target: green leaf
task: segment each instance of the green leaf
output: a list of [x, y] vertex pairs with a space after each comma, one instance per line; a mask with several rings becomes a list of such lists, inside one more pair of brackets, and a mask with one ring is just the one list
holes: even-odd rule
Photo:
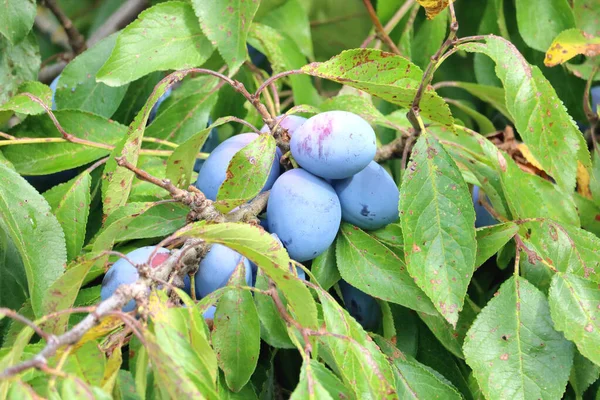
[[219, 400], [253, 400], [258, 399], [252, 384], [248, 384], [243, 387], [239, 392], [234, 392], [229, 389], [226, 384], [222, 373], [219, 377], [218, 388]]
[[304, 6], [299, 0], [288, 0], [270, 12], [260, 19], [261, 23], [269, 26], [284, 34], [294, 41], [303, 55], [310, 59], [314, 59], [312, 38], [311, 33], [310, 21]]
[[247, 54], [246, 41], [252, 21], [260, 3], [256, 1], [232, 0], [215, 2], [204, 0], [192, 0], [192, 5], [199, 20], [203, 32], [210, 41], [216, 47], [229, 68], [230, 75], [234, 74], [244, 62]]
[[561, 32], [567, 29], [575, 27], [575, 23], [573, 13], [567, 0], [516, 0], [516, 13], [518, 26], [520, 35], [528, 46], [539, 51], [545, 52], [549, 47], [553, 39]]
[[11, 44], [16, 44], [26, 37], [32, 28], [36, 14], [36, 5], [35, 0], [7, 0], [0, 4], [0, 33], [6, 37]]
[[262, 134], [238, 151], [233, 157], [230, 162], [226, 172], [226, 178], [220, 187], [217, 196], [217, 201], [215, 205], [220, 212], [228, 212], [252, 199], [261, 192], [269, 176], [276, 154], [276, 143], [274, 138], [269, 134]]
[[49, 288], [63, 273], [66, 262], [66, 251], [64, 234], [56, 218], [51, 213], [50, 207], [43, 197], [21, 177], [15, 172], [0, 163], [0, 226], [9, 234], [20, 254], [26, 271], [28, 287], [36, 317], [41, 317]]
[[[225, 292], [218, 303], [215, 315], [212, 337], [213, 346], [218, 355], [218, 362], [225, 375], [225, 379], [229, 388], [234, 392], [238, 392], [247, 384], [257, 365], [260, 346], [260, 329], [258, 313], [251, 292], [241, 289], [234, 289]], [[240, 262], [229, 280], [228, 285], [239, 286], [246, 286], [244, 262]]]
[[206, 128], [194, 134], [176, 148], [167, 161], [166, 177], [176, 184], [179, 188], [187, 188], [191, 181], [193, 168], [197, 157], [198, 152], [208, 137], [212, 129], [228, 122], [232, 121], [231, 117], [222, 117]]
[[552, 399], [559, 398], [563, 395], [572, 364], [573, 356], [573, 345], [554, 329], [546, 297], [525, 279], [518, 277], [513, 277], [502, 284], [497, 295], [489, 301], [486, 307], [482, 310], [467, 334], [463, 348], [467, 363], [472, 369], [479, 385], [486, 398], [493, 399], [521, 398], [526, 399]]
[[600, 313], [598, 306], [600, 302], [600, 290], [597, 283], [571, 274], [557, 273], [552, 280], [549, 296], [551, 314], [556, 329], [564, 333], [565, 337], [575, 343], [580, 353], [598, 365], [600, 365], [600, 323], [598, 317]]
[[128, 25], [119, 35], [114, 49], [110, 57], [97, 73], [97, 80], [110, 86], [119, 86], [135, 80], [151, 72], [194, 67], [202, 65], [211, 55], [213, 51], [211, 43], [204, 35], [201, 30], [191, 5], [176, 0], [158, 4], [140, 13], [137, 20]]
[[451, 86], [461, 88], [483, 101], [488, 103], [510, 120], [514, 122], [512, 117], [507, 108], [505, 100], [505, 93], [503, 88], [479, 84], [464, 82], [452, 82]]
[[61, 74], [56, 89], [55, 100], [57, 109], [77, 109], [110, 118], [118, 108], [128, 89], [128, 85], [117, 87], [111, 87], [96, 81], [96, 75], [111, 53], [117, 40], [118, 35], [114, 34], [99, 42], [91, 48], [79, 55], [67, 65]]
[[143, 107], [154, 90], [156, 84], [164, 77], [163, 73], [157, 71], [129, 83], [128, 89], [119, 107], [112, 118], [122, 124], [129, 125], [133, 120], [135, 116]]
[[330, 246], [326, 251], [312, 260], [311, 271], [319, 284], [323, 289], [328, 290], [336, 283], [340, 280], [340, 274], [337, 268], [335, 250], [334, 246]]
[[323, 308], [323, 315], [327, 331], [338, 336], [319, 336], [319, 340], [331, 355], [331, 360], [326, 360], [331, 367], [340, 375], [346, 387], [351, 387], [360, 399], [398, 399], [393, 383], [393, 373], [390, 365], [373, 341], [358, 323], [326, 292], [319, 290], [317, 293]]
[[478, 267], [499, 251], [518, 231], [518, 226], [511, 222], [480, 228], [476, 230], [477, 238], [477, 252], [475, 266]]
[[170, 78], [166, 78], [159, 82], [143, 107], [129, 126], [127, 134], [113, 150], [104, 170], [105, 175], [103, 179], [102, 189], [103, 207], [104, 214], [109, 215], [127, 202], [131, 191], [133, 181], [135, 174], [128, 169], [119, 167], [115, 158], [119, 156], [124, 158], [130, 163], [137, 166], [145, 128], [147, 122], [153, 106], [164, 93], [172, 86], [174, 82], [178, 81], [185, 77], [189, 71], [180, 71], [171, 74]]
[[388, 358], [393, 367], [393, 371], [395, 376], [396, 387], [400, 398], [405, 399], [463, 399], [459, 393], [452, 385], [429, 368], [410, 357], [404, 354], [391, 343], [380, 337], [375, 337], [377, 343]]
[[73, 260], [80, 252], [83, 246], [86, 233], [86, 228], [91, 200], [90, 190], [92, 179], [88, 171], [85, 171], [68, 182], [56, 186], [44, 193], [44, 197], [49, 204], [54, 214], [63, 228], [67, 249], [67, 261]]
[[[266, 25], [253, 23], [250, 31], [248, 40], [251, 45], [266, 55], [271, 63], [274, 73], [277, 73], [289, 70], [298, 69], [306, 64], [306, 59], [300, 51], [294, 41], [286, 36], [281, 34], [276, 30]], [[298, 105], [305, 104], [316, 106], [321, 102], [319, 94], [315, 88], [310, 77], [301, 75], [292, 75], [289, 77], [294, 97], [294, 103]]]
[[[0, 307], [4, 307], [15, 310], [19, 310], [28, 297], [28, 289], [26, 272], [18, 250], [6, 231], [0, 228]], [[10, 320], [5, 319], [0, 322], [0, 344], [7, 340], [7, 333]]]
[[[517, 130], [533, 155], [548, 174], [554, 178], [558, 184], [567, 190], [572, 190], [575, 185], [578, 160], [587, 168], [591, 165], [590, 158], [584, 138], [564, 106], [557, 97], [556, 92], [537, 67], [531, 66], [511, 43], [500, 37], [491, 36], [486, 38], [485, 43], [471, 43], [459, 46], [464, 50], [487, 54], [496, 64], [496, 72], [504, 85], [507, 108], [514, 119]], [[536, 21], [543, 21], [538, 15]], [[560, 142], [563, 146], [554, 146]]]
[[[254, 298], [260, 321], [261, 337], [266, 343], [276, 348], [287, 348], [291, 349], [295, 347], [290, 339], [285, 321], [282, 318], [271, 296], [266, 295], [256, 292]], [[262, 290], [269, 290], [269, 285], [268, 278], [260, 267], [257, 273], [255, 288]]]
[[437, 140], [428, 133], [423, 131], [412, 152], [411, 161], [402, 182], [400, 193], [400, 210], [406, 263], [409, 273], [432, 301], [437, 310], [455, 327], [458, 320], [458, 314], [462, 308], [467, 288], [474, 271], [476, 252], [475, 227], [474, 229], [475, 215], [469, 190], [457, 167]]
[[600, 5], [594, 0], [573, 0], [573, 10], [576, 26], [591, 35], [600, 36], [600, 28], [598, 24], [598, 18], [600, 18]]
[[419, 29], [417, 30], [411, 43], [411, 60], [422, 69], [425, 69], [430, 62], [432, 57], [441, 46], [446, 37], [446, 33], [448, 22], [448, 12], [444, 10], [432, 19], [422, 23]]
[[600, 367], [581, 355], [580, 351], [576, 351], [575, 353], [573, 365], [571, 372], [569, 381], [578, 398], [582, 398], [584, 393], [590, 385], [594, 383], [600, 376]]
[[264, 271], [276, 284], [286, 298], [290, 307], [299, 323], [306, 327], [317, 328], [317, 312], [316, 305], [306, 286], [289, 271], [290, 257], [279, 242], [261, 228], [242, 223], [229, 223], [209, 224], [203, 221], [190, 224], [178, 231], [177, 236], [182, 237], [196, 237], [204, 240], [208, 243], [218, 243], [231, 248], [246, 257]]
[[482, 134], [487, 134], [491, 133], [496, 132], [496, 129], [492, 122], [483, 114], [482, 114], [473, 108], [474, 106], [468, 104], [468, 103], [456, 100], [452, 100], [447, 99], [447, 102], [466, 114], [476, 122], [478, 126], [478, 131]]
[[[104, 374], [102, 381], [102, 389], [108, 392], [112, 393], [115, 387], [115, 385], [119, 376], [119, 372], [122, 365], [123, 360], [122, 355], [122, 348], [117, 346], [113, 351], [108, 358], [105, 369]], [[131, 374], [127, 371], [122, 371], [128, 373], [131, 379]]]
[[439, 314], [433, 315], [422, 313], [418, 313], [421, 319], [444, 347], [458, 358], [464, 358], [462, 347], [466, 334], [479, 312], [479, 309], [467, 296], [463, 310], [459, 314], [459, 320], [455, 329]]
[[559, 224], [550, 220], [528, 222], [523, 226], [528, 229], [528, 234], [525, 240], [528, 246], [537, 253], [543, 263], [549, 265], [553, 270], [571, 274], [600, 283], [600, 238], [589, 232], [566, 224]]
[[[109, 154], [110, 149], [65, 142], [66, 143], [50, 143], [28, 144], [2, 147], [2, 152], [21, 175], [44, 175], [78, 167], [96, 160]], [[53, 113], [65, 131], [79, 138], [109, 146], [118, 142], [126, 134], [126, 128], [119, 124], [96, 115], [76, 110], [64, 110]], [[14, 136], [35, 138], [42, 137], [61, 137], [61, 135], [47, 115], [29, 117], [9, 132]]]
[[24, 382], [20, 380], [10, 381], [10, 388], [8, 394], [8, 399], [12, 399], [29, 400], [29, 399], [34, 400], [38, 397], [34, 390], [29, 385]]
[[0, 92], [0, 105], [5, 102], [17, 92], [17, 88], [24, 82], [29, 81], [36, 81], [38, 74], [41, 62], [39, 51], [36, 38], [34, 34], [30, 32], [23, 40], [13, 46], [5, 38], [0, 37], [0, 54], [4, 54], [0, 61], [0, 87], [3, 89]]
[[106, 359], [104, 353], [99, 350], [97, 342], [89, 341], [82, 346], [76, 351], [68, 356], [64, 365], [64, 372], [71, 373], [81, 378], [91, 385], [99, 386], [102, 382], [106, 365]]
[[[219, 95], [210, 93], [217, 82], [215, 78], [209, 80], [205, 77], [200, 77], [204, 83], [202, 87], [203, 90], [175, 100], [171, 103], [165, 102], [161, 104], [160, 111], [155, 119], [146, 129], [145, 136], [157, 138], [180, 144], [191, 138], [195, 134], [206, 126], [210, 116], [210, 113], [217, 101]], [[178, 87], [176, 92], [182, 90], [186, 86]], [[165, 146], [158, 146], [159, 149]]]
[[26, 82], [20, 85], [17, 91], [19, 93], [14, 96], [7, 102], [0, 106], [0, 111], [13, 111], [21, 114], [34, 115], [44, 113], [45, 109], [38, 103], [34, 101], [27, 95], [24, 93], [29, 93], [37, 97], [49, 108], [51, 108], [52, 102], [52, 92], [49, 87], [39, 82]]
[[353, 393], [345, 387], [333, 373], [316, 360], [304, 361], [300, 374], [300, 380], [290, 398], [292, 400], [316, 399], [314, 400], [329, 399], [333, 400], [338, 399], [350, 399], [354, 398]]
[[[47, 297], [44, 303], [44, 308], [45, 314], [61, 311], [73, 307], [75, 301], [87, 275], [94, 264], [94, 260], [90, 258], [83, 258], [71, 264], [64, 274], [59, 277], [49, 288]], [[66, 332], [69, 319], [69, 314], [63, 314], [51, 319], [44, 324], [44, 330], [55, 335], [59, 335]]]
[[338, 269], [342, 278], [351, 285], [374, 297], [405, 306], [409, 308], [432, 314], [436, 312], [434, 307], [409, 274], [404, 264], [392, 251], [358, 228], [343, 222], [336, 244], [336, 257]]
[[[347, 85], [361, 90], [402, 107], [409, 108], [415, 96], [423, 74], [420, 69], [405, 58], [377, 50], [371, 49], [355, 49], [347, 50], [325, 62], [308, 64], [301, 69], [309, 75], [323, 78]], [[448, 106], [440, 96], [432, 89], [425, 89], [420, 104], [422, 116], [445, 126], [450, 130], [454, 130], [454, 122]]]

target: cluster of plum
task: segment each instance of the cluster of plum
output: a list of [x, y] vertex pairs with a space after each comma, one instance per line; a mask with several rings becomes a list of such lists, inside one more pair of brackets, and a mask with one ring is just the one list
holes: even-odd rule
[[[358, 115], [342, 111], [331, 111], [319, 114], [309, 119], [291, 115], [278, 117], [277, 123], [290, 134], [290, 153], [299, 167], [282, 173], [279, 161], [282, 155], [279, 148], [262, 191], [271, 190], [266, 213], [261, 225], [286, 247], [291, 258], [302, 262], [311, 260], [326, 250], [334, 241], [342, 220], [366, 230], [378, 229], [398, 219], [399, 190], [388, 172], [373, 160], [376, 150], [376, 136], [370, 125]], [[202, 260], [194, 277], [196, 297], [201, 298], [226, 285], [236, 266], [242, 261], [245, 267], [247, 285], [254, 285], [258, 268], [235, 251], [215, 243]], [[226, 178], [227, 169], [234, 155], [259, 135], [255, 133], [244, 133], [227, 139], [217, 146], [200, 166], [196, 187], [212, 200], [216, 200], [218, 190]], [[137, 270], [129, 261], [156, 265], [157, 256], [162, 261], [170, 250], [150, 246], [135, 250], [114, 264], [105, 276], [102, 286], [102, 299], [112, 295], [119, 285], [135, 281], [138, 277]], [[340, 289], [349, 312], [365, 327], [373, 327], [378, 323], [380, 311], [376, 300], [341, 280]], [[213, 318], [215, 308], [211, 307], [205, 314], [205, 318]], [[185, 279], [185, 291], [191, 292], [190, 279]], [[305, 279], [304, 271], [298, 268], [296, 272], [300, 279]], [[136, 305], [132, 301], [123, 311], [132, 311]], [[260, 132], [268, 132], [269, 128], [265, 125]]]

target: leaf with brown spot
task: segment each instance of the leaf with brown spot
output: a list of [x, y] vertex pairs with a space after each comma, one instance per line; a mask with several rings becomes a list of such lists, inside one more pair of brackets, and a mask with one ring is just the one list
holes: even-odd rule
[[588, 57], [593, 57], [600, 54], [600, 37], [590, 35], [579, 29], [569, 29], [560, 33], [554, 40], [546, 53], [544, 64], [549, 67], [553, 67], [559, 64], [562, 64], [576, 56], [582, 54]]
[[454, 0], [416, 0], [420, 5], [425, 8], [427, 18], [432, 19], [446, 8]]

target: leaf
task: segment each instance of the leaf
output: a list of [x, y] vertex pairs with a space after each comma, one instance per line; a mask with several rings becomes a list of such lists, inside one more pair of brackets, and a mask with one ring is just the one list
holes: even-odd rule
[[65, 372], [74, 374], [84, 380], [91, 385], [97, 386], [101, 384], [104, 376], [106, 361], [105, 355], [98, 347], [97, 343], [89, 341], [67, 357], [64, 366]]
[[459, 313], [459, 317], [457, 327], [453, 328], [440, 314], [433, 315], [422, 313], [418, 313], [421, 319], [445, 348], [454, 355], [459, 358], [464, 358], [462, 347], [466, 334], [479, 312], [479, 309], [467, 296], [464, 309]]
[[0, 163], [0, 226], [8, 233], [19, 252], [27, 275], [27, 282], [34, 312], [37, 317], [41, 317], [49, 287], [63, 274], [66, 261], [66, 251], [64, 234], [57, 220], [51, 213], [50, 207], [43, 197], [15, 172], [4, 165]]
[[552, 270], [571, 274], [600, 283], [600, 238], [589, 232], [566, 224], [560, 224], [549, 220], [527, 222], [524, 226], [529, 234], [524, 239], [528, 246], [536, 252], [543, 263], [550, 266]]
[[203, 0], [192, 0], [192, 5], [199, 20], [202, 31], [218, 50], [220, 54], [228, 66], [230, 76], [234, 74], [244, 62], [247, 54], [246, 45], [246, 41], [251, 24], [260, 2], [256, 1], [233, 0], [216, 2]]
[[594, 383], [600, 376], [600, 368], [582, 355], [579, 351], [576, 351], [569, 381], [578, 398], [582, 398], [584, 393], [590, 385]]
[[[0, 307], [4, 307], [15, 310], [19, 310], [28, 297], [28, 292], [27, 277], [19, 251], [8, 234], [4, 229], [0, 229]], [[6, 346], [6, 342], [8, 339], [8, 334], [9, 320], [5, 319], [0, 322], [0, 343]], [[16, 323], [12, 323], [13, 328]]]
[[313, 359], [304, 362], [300, 373], [300, 380], [290, 398], [292, 400], [316, 399], [314, 400], [329, 399], [333, 400], [338, 399], [351, 399], [355, 397], [352, 392], [344, 386], [334, 374], [322, 364]]
[[215, 205], [220, 212], [228, 212], [252, 199], [261, 192], [270, 174], [276, 154], [276, 143], [274, 138], [269, 134], [262, 134], [241, 149], [234, 155], [229, 164], [226, 173], [226, 178], [219, 188]]
[[516, 14], [519, 33], [527, 45], [532, 48], [539, 51], [544, 52], [548, 49], [553, 39], [561, 32], [567, 29], [575, 27], [573, 13], [567, 1], [568, 0], [517, 0], [515, 4], [516, 6]]
[[480, 228], [476, 230], [477, 238], [477, 253], [475, 263], [476, 268], [482, 265], [486, 261], [500, 250], [518, 231], [518, 226], [510, 221], [506, 223]]
[[97, 80], [110, 86], [120, 86], [155, 71], [176, 70], [200, 66], [210, 57], [213, 51], [211, 43], [204, 35], [201, 30], [191, 5], [177, 1], [171, 1], [158, 4], [140, 13], [137, 19], [122, 30], [110, 57], [97, 73]]
[[474, 229], [475, 215], [469, 190], [457, 167], [436, 139], [425, 131], [418, 140], [412, 152], [411, 160], [401, 185], [400, 196], [400, 210], [406, 263], [408, 271], [418, 285], [432, 301], [437, 310], [455, 327], [458, 320], [458, 314], [462, 308], [467, 288], [474, 271], [476, 252], [475, 227]]
[[392, 364], [395, 377], [396, 385], [400, 398], [407, 399], [463, 399], [458, 391], [448, 382], [426, 366], [407, 356], [400, 351], [391, 343], [376, 335], [375, 339]]
[[514, 122], [513, 117], [507, 108], [504, 89], [500, 87], [464, 82], [452, 82], [451, 87], [456, 87], [461, 88], [483, 101], [488, 103], [492, 106], [512, 122]]
[[[17, 88], [24, 82], [29, 81], [36, 81], [41, 62], [39, 51], [36, 38], [33, 33], [29, 33], [25, 38], [15, 45], [11, 45], [8, 41], [0, 37], [0, 52], [3, 56], [0, 60], [0, 87], [3, 89], [0, 92], [0, 104], [4, 103], [17, 92]], [[21, 2], [17, 0], [11, 0], [11, 4], [14, 1]], [[28, 3], [32, 0], [27, 0]]]
[[520, 277], [512, 277], [499, 288], [499, 294], [492, 298], [481, 312], [467, 334], [463, 348], [467, 363], [472, 369], [482, 391], [487, 399], [521, 398], [526, 399], [550, 399], [559, 398], [563, 395], [571, 367], [573, 356], [573, 346], [559, 333], [555, 331], [550, 316], [550, 309], [544, 295], [526, 280]]
[[259, 22], [269, 26], [284, 34], [294, 41], [303, 55], [310, 59], [314, 59], [310, 21], [307, 12], [299, 0], [288, 0], [261, 18]]
[[[71, 264], [67, 270], [49, 287], [47, 296], [44, 303], [44, 314], [47, 314], [64, 310], [73, 307], [75, 300], [82, 285], [87, 275], [94, 263], [93, 259], [82, 258], [76, 262]], [[63, 314], [51, 319], [44, 324], [44, 330], [55, 335], [59, 335], [67, 331], [69, 318], [69, 314]]]
[[[291, 349], [295, 347], [290, 339], [285, 321], [282, 318], [271, 296], [265, 295], [259, 292], [254, 295], [260, 323], [261, 338], [271, 346], [278, 348], [287, 348]], [[262, 269], [258, 269], [255, 286], [259, 290], [269, 290], [269, 285], [268, 277], [265, 274]]]
[[80, 253], [84, 242], [91, 198], [90, 191], [92, 179], [88, 171], [85, 171], [73, 179], [63, 184], [57, 185], [44, 193], [44, 197], [49, 204], [53, 213], [62, 227], [65, 234], [65, 238], [67, 249], [67, 261], [71, 261]]
[[342, 278], [351, 285], [372, 296], [430, 314], [436, 313], [435, 309], [427, 297], [410, 276], [403, 262], [389, 249], [358, 228], [346, 223], [342, 223], [340, 234], [336, 242], [336, 257], [338, 269]]
[[[123, 167], [119, 167], [115, 158], [118, 156], [123, 157], [130, 163], [137, 166], [145, 127], [153, 106], [166, 91], [172, 86], [174, 82], [181, 80], [190, 70], [176, 72], [159, 82], [143, 107], [129, 126], [127, 134], [117, 146], [113, 150], [104, 170], [105, 175], [103, 179], [102, 192], [104, 214], [108, 215], [126, 203], [129, 197], [135, 173]], [[170, 3], [164, 3], [161, 5], [172, 4]]]
[[420, 5], [425, 8], [426, 14], [428, 19], [432, 19], [446, 8], [452, 0], [416, 0]]
[[[253, 23], [249, 33], [248, 42], [254, 47], [266, 55], [271, 63], [274, 72], [277, 73], [289, 70], [298, 69], [306, 64], [306, 59], [292, 39], [280, 33], [275, 29], [263, 24]], [[315, 88], [310, 77], [301, 75], [292, 75], [289, 77], [294, 97], [294, 103], [299, 105], [302, 104], [317, 106], [321, 101], [319, 94]]]
[[36, 14], [36, 5], [35, 0], [5, 0], [0, 6], [0, 33], [6, 37], [11, 44], [16, 44], [26, 37], [32, 28]]
[[[559, 185], [567, 190], [572, 190], [575, 185], [578, 160], [588, 169], [591, 163], [584, 138], [565, 108], [557, 97], [555, 91], [537, 67], [531, 67], [511, 43], [500, 37], [491, 36], [486, 38], [485, 43], [470, 43], [460, 47], [467, 51], [485, 53], [496, 63], [496, 73], [504, 84], [507, 108], [514, 119], [517, 130], [533, 155], [540, 163], [548, 174], [554, 178]], [[565, 144], [559, 148], [553, 145], [559, 142]], [[535, 19], [541, 21], [539, 14]]]
[[373, 341], [358, 323], [326, 292], [319, 290], [317, 291], [323, 310], [323, 315], [327, 332], [338, 336], [319, 336], [319, 340], [325, 348], [320, 353], [323, 357], [326, 349], [331, 355], [331, 360], [326, 360], [333, 370], [337, 372], [346, 386], [352, 388], [360, 399], [394, 399], [398, 398], [393, 385], [392, 371], [390, 365]]
[[292, 275], [289, 269], [290, 258], [281, 244], [261, 228], [242, 223], [229, 223], [209, 224], [203, 221], [190, 224], [177, 232], [177, 237], [196, 237], [204, 240], [208, 243], [218, 243], [228, 247], [240, 253], [261, 268], [275, 283], [285, 296], [291, 309], [299, 323], [306, 327], [316, 328], [317, 322], [317, 314], [316, 305], [307, 288], [300, 280]]
[[[234, 392], [238, 392], [247, 384], [257, 365], [260, 346], [260, 331], [259, 318], [251, 292], [241, 289], [236, 289], [225, 292], [219, 301], [216, 310], [212, 335], [212, 342], [218, 357], [219, 366], [223, 370], [228, 387]], [[229, 280], [228, 285], [246, 286], [244, 262], [240, 262]]]
[[600, 302], [600, 290], [597, 283], [566, 273], [557, 273], [552, 279], [549, 296], [550, 310], [556, 329], [564, 333], [565, 337], [575, 343], [580, 353], [598, 365], [600, 365], [600, 323], [598, 317], [600, 313], [598, 306]]
[[323, 289], [328, 290], [336, 283], [340, 280], [340, 274], [337, 268], [337, 266], [334, 246], [330, 246], [326, 251], [312, 260], [311, 267], [311, 271], [318, 283]]
[[26, 82], [20, 85], [15, 95], [7, 102], [0, 106], [0, 111], [13, 111], [16, 113], [31, 115], [41, 114], [45, 112], [45, 109], [38, 103], [32, 100], [26, 93], [32, 94], [37, 97], [49, 108], [52, 106], [52, 92], [49, 87], [39, 82], [30, 81], [32, 82]]
[[[409, 108], [415, 96], [423, 74], [419, 68], [403, 57], [373, 49], [354, 49], [344, 51], [340, 54], [325, 62], [308, 64], [302, 68], [303, 72], [310, 75], [323, 78], [347, 85], [361, 90], [402, 107]], [[448, 106], [440, 96], [432, 89], [425, 89], [420, 103], [421, 115], [454, 130], [454, 122]]]
[[128, 84], [118, 87], [111, 87], [96, 81], [96, 74], [109, 57], [115, 45], [118, 35], [113, 34], [99, 42], [91, 48], [79, 55], [67, 65], [60, 75], [55, 96], [55, 101], [57, 109], [77, 109], [110, 118], [118, 108], [128, 89]]
[[[42, 143], [3, 147], [2, 152], [21, 175], [43, 175], [79, 167], [110, 154], [110, 148], [103, 148], [116, 143], [124, 137], [126, 130], [124, 126], [96, 115], [76, 110], [63, 110], [53, 113], [65, 131], [77, 137], [102, 144], [102, 147], [92, 147], [74, 143]], [[19, 137], [62, 137], [48, 115], [31, 116], [9, 132], [13, 135]]]
[[598, 24], [598, 19], [600, 16], [600, 5], [594, 0], [573, 0], [573, 10], [576, 26], [585, 32], [592, 35], [599, 36], [600, 34], [600, 28]]
[[109, 393], [112, 393], [118, 378], [120, 369], [122, 362], [122, 347], [116, 347], [108, 359], [106, 365], [102, 382], [102, 389]]
[[218, 399], [223, 400], [253, 400], [258, 399], [252, 384], [247, 384], [237, 393], [230, 390], [227, 386], [224, 378], [222, 373], [219, 377], [218, 388]]
[[219, 126], [232, 121], [231, 117], [222, 117], [206, 128], [196, 133], [190, 137], [184, 142], [179, 145], [172, 153], [167, 162], [166, 177], [176, 184], [179, 188], [187, 188], [190, 183], [192, 175], [193, 167], [196, 161], [198, 152], [206, 141], [212, 129]]
[[551, 67], [561, 64], [571, 59], [577, 55], [582, 54], [588, 57], [593, 57], [600, 54], [600, 37], [595, 37], [590, 35], [579, 29], [569, 29], [560, 33], [553, 41], [550, 47], [547, 51], [544, 63], [546, 66]]
[[[448, 13], [445, 9], [432, 13], [429, 12], [429, 8], [426, 7], [427, 15], [429, 20], [423, 23], [416, 32], [411, 43], [411, 60], [422, 69], [426, 69], [432, 57], [441, 46], [445, 39], [449, 19]], [[434, 1], [441, 5], [445, 3], [444, 7], [448, 5], [448, 0]]]

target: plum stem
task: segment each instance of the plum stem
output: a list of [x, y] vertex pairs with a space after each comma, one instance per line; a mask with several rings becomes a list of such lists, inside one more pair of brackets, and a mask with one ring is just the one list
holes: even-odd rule
[[[367, 10], [372, 22], [375, 27], [378, 36], [381, 40], [385, 42], [388, 47], [392, 52], [396, 54], [401, 55], [400, 51], [390, 37], [381, 23], [373, 6], [370, 0], [362, 0]], [[403, 5], [401, 9], [405, 7]], [[405, 9], [408, 10], [408, 7]]]
[[[397, 25], [414, 4], [414, 0], [406, 0], [404, 4], [400, 7], [392, 17], [386, 24], [384, 27], [384, 31], [387, 36]], [[360, 47], [364, 48], [368, 47], [370, 43], [378, 36], [374, 33], [367, 37]]]

